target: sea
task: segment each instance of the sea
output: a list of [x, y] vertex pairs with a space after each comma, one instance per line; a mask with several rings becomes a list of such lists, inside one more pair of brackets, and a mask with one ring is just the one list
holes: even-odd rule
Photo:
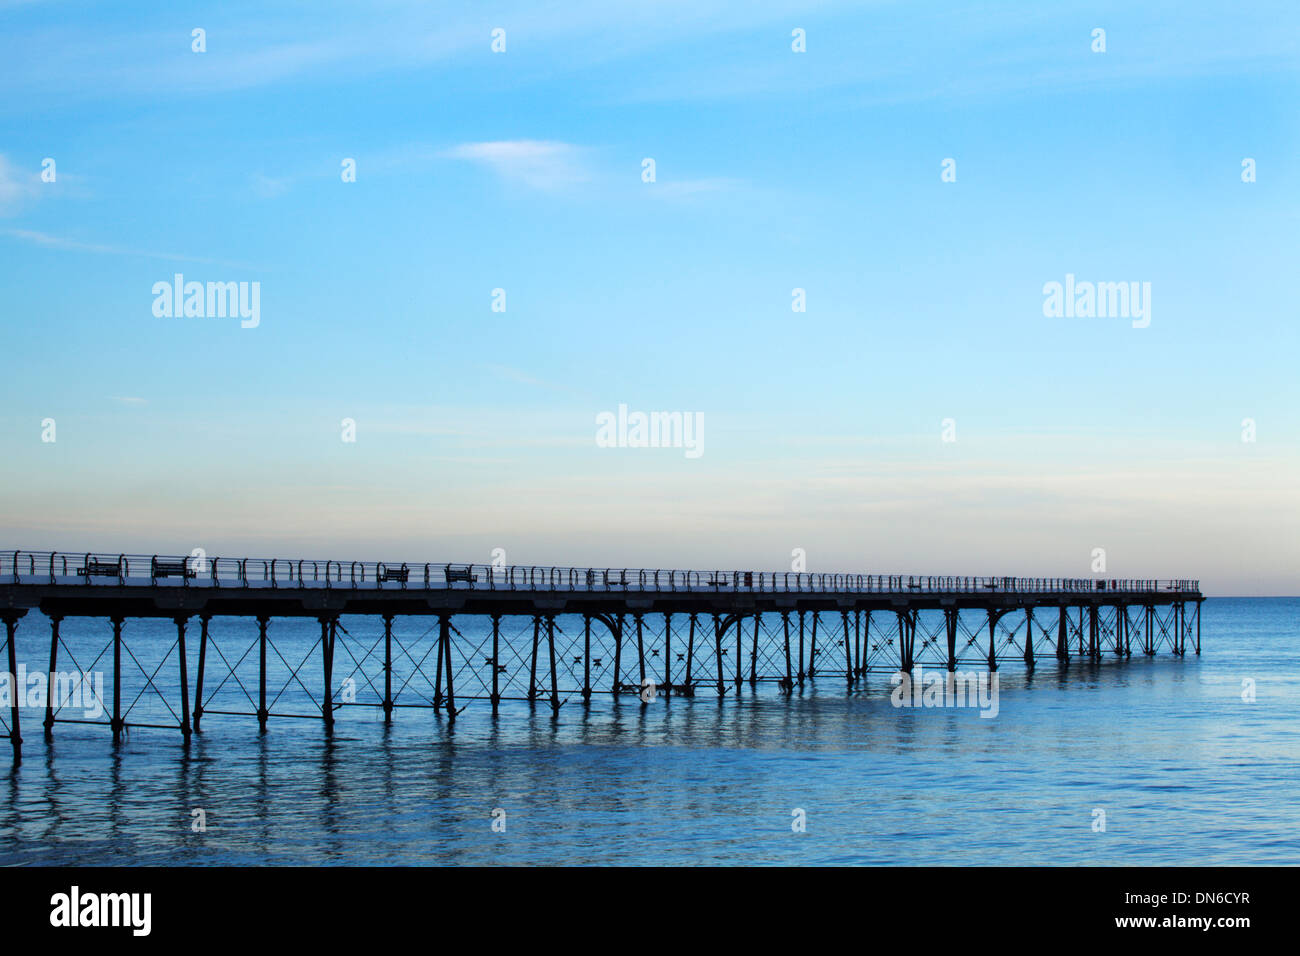
[[[569, 696], [555, 713], [547, 701], [504, 700], [495, 716], [486, 700], [461, 699], [455, 722], [429, 708], [398, 707], [389, 725], [376, 707], [341, 707], [330, 736], [320, 721], [317, 687], [293, 682], [293, 667], [318, 656], [316, 622], [272, 622], [270, 720], [262, 734], [254, 716], [213, 712], [256, 710], [256, 622], [214, 620], [201, 733], [182, 744], [172, 622], [128, 619], [123, 631], [123, 707], [132, 726], [116, 744], [102, 714], [65, 706], [49, 740], [41, 731], [42, 707], [22, 707], [22, 761], [0, 765], [0, 863], [7, 865], [958, 865], [1218, 865], [1300, 864], [1300, 598], [1209, 598], [1202, 607], [1202, 653], [1130, 657], [1060, 663], [1042, 655], [1032, 673], [1014, 659], [999, 668], [996, 715], [976, 707], [900, 707], [893, 675], [874, 672], [850, 689], [842, 677], [816, 675], [787, 695], [772, 683], [679, 695]], [[105, 620], [64, 619], [59, 668], [100, 674], [111, 699], [111, 630]], [[357, 701], [376, 700], [377, 620], [344, 619], [348, 637], [335, 652], [335, 678], [358, 674]], [[30, 672], [48, 668], [49, 621], [33, 611], [17, 627], [18, 661]], [[398, 644], [413, 651], [400, 680], [414, 674], [426, 622], [403, 622]], [[198, 641], [194, 622], [186, 634], [191, 695]], [[507, 636], [516, 652], [532, 638], [526, 629]], [[417, 701], [409, 682], [397, 699]]]

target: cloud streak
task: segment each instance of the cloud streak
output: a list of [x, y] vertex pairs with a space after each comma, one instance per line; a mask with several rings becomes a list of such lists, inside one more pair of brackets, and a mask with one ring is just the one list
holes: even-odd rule
[[214, 265], [220, 265], [243, 269], [256, 268], [248, 264], [211, 258], [171, 253], [140, 250], [106, 244], [84, 242], [26, 229], [0, 229], [0, 235], [6, 235], [27, 243], [53, 249], [98, 254], [160, 259], [168, 261], [187, 262]]
[[552, 190], [588, 181], [590, 175], [584, 164], [582, 148], [561, 142], [530, 140], [475, 142], [461, 144], [442, 153], [447, 158], [469, 161], [489, 168], [505, 181], [522, 184], [535, 189]]
[[25, 171], [13, 164], [4, 154], [0, 154], [0, 215], [12, 214], [26, 201], [36, 197], [40, 188], [40, 179], [38, 174]]

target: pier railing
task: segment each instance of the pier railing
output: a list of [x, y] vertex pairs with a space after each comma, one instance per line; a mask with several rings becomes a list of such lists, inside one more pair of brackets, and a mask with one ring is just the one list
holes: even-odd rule
[[1047, 578], [757, 571], [505, 566], [466, 564], [211, 557], [200, 553], [187, 556], [49, 552], [16, 550], [0, 552], [1, 583], [206, 588], [430, 589], [577, 592], [686, 592], [763, 593], [796, 592], [928, 594], [940, 593], [1047, 593], [1108, 591], [1131, 592], [1183, 591], [1199, 592], [1199, 581], [1188, 579]]

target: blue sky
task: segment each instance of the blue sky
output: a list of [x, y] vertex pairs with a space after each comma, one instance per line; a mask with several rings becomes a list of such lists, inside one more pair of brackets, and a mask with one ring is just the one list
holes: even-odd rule
[[[798, 546], [814, 570], [1088, 575], [1094, 547], [1106, 548], [1110, 576], [1200, 576], [1213, 593], [1296, 593], [1300, 567], [1296, 301], [1299, 12], [1293, 3], [1090, 3], [970, 5], [899, 3], [560, 3], [188, 4], [121, 10], [101, 3], [0, 2], [0, 302], [5, 360], [0, 395], [0, 547], [483, 561], [499, 546], [513, 563], [786, 568]], [[701, 413], [706, 454], [596, 446], [595, 416], [616, 406]], [[1042, 287], [1070, 273], [1082, 280], [1151, 283], [1151, 326], [1135, 329], [1127, 318], [1045, 318]], [[179, 272], [188, 280], [260, 282], [260, 322], [154, 316], [152, 286]], [[791, 311], [791, 289], [806, 289], [807, 312]], [[357, 421], [357, 442], [341, 441], [341, 419]], [[191, 52], [192, 29], [206, 30], [206, 53]], [[1243, 158], [1256, 160], [1257, 182], [1241, 182]], [[341, 181], [343, 159], [356, 159], [357, 182]], [[506, 52], [491, 51], [492, 29], [506, 30]], [[790, 50], [794, 28], [806, 31], [806, 53]], [[506, 289], [506, 312], [491, 311], [494, 288]], [[1256, 421], [1257, 441], [1242, 442], [1242, 419]], [[956, 182], [940, 181], [944, 159], [956, 160]], [[644, 158], [656, 160], [656, 182], [641, 181]], [[44, 418], [57, 422], [56, 442], [41, 441]], [[56, 181], [40, 180], [44, 158], [56, 160]], [[956, 421], [956, 442], [941, 441], [943, 419]], [[1094, 28], [1106, 30], [1106, 52], [1092, 52]]]

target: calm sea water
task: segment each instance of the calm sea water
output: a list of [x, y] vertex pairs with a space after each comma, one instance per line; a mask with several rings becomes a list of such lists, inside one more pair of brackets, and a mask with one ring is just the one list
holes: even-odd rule
[[[506, 703], [495, 720], [485, 703], [472, 703], [453, 726], [426, 710], [401, 710], [387, 729], [373, 709], [345, 708], [330, 741], [318, 721], [282, 719], [260, 737], [254, 719], [211, 716], [186, 754], [177, 731], [135, 729], [115, 748], [106, 727], [59, 724], [49, 745], [42, 738], [39, 711], [24, 711], [24, 760], [0, 770], [0, 862], [7, 864], [1191, 864], [1300, 863], [1300, 625], [1300, 599], [1212, 599], [1203, 608], [1203, 655], [1057, 665], [1049, 660], [1030, 677], [1013, 662], [1000, 671], [999, 714], [984, 720], [972, 709], [895, 709], [885, 673], [850, 693], [834, 678], [818, 679], [788, 701], [768, 687], [720, 701], [707, 694], [688, 699], [569, 701], [554, 719], [547, 704]], [[149, 674], [175, 633], [162, 623], [127, 622], [128, 645]], [[19, 625], [20, 658], [35, 670], [46, 667], [49, 623], [33, 613]], [[107, 638], [104, 622], [64, 622], [63, 633], [86, 669]], [[145, 689], [131, 719], [168, 719], [128, 655], [131, 693]], [[218, 647], [237, 658], [251, 638], [213, 625]], [[309, 625], [297, 637], [278, 632], [286, 659], [309, 653]], [[277, 707], [308, 699], [291, 685]], [[196, 807], [206, 812], [206, 833], [191, 829]], [[173, 667], [153, 677], [164, 690], [174, 685]], [[249, 677], [253, 654], [236, 669], [255, 697]], [[806, 833], [791, 831], [796, 809], [806, 815]], [[1255, 701], [1243, 701], [1243, 679], [1254, 680]], [[492, 830], [494, 810], [504, 811], [505, 833]], [[1105, 832], [1094, 832], [1095, 809], [1105, 810]], [[352, 670], [340, 650], [335, 674]]]

